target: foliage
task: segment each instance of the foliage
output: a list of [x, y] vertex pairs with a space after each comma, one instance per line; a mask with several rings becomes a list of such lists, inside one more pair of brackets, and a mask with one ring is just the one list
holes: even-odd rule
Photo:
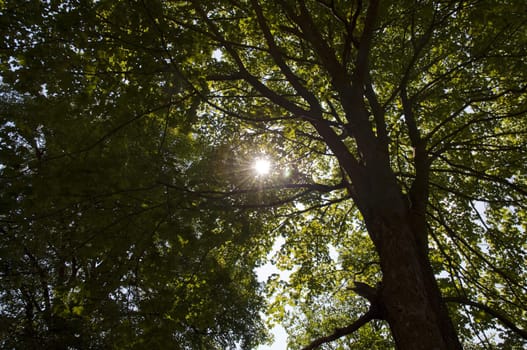
[[[206, 182], [211, 190], [220, 182], [208, 168], [215, 151], [206, 140], [192, 132], [188, 125], [195, 109], [194, 95], [158, 55], [163, 48], [154, 24], [148, 17], [155, 8], [138, 5], [133, 8], [117, 4], [14, 2], [4, 5], [2, 18], [7, 28], [3, 46], [10, 47], [4, 53], [2, 129], [2, 205], [1, 278], [2, 348], [235, 348], [236, 343], [248, 348], [261, 341], [264, 334], [258, 313], [263, 304], [253, 271], [243, 268], [255, 264], [258, 251], [250, 247], [249, 233], [259, 220], [239, 210], [224, 210], [232, 206], [229, 202], [209, 201], [194, 194], [196, 183]], [[196, 50], [188, 37], [178, 50]], [[246, 243], [232, 245], [242, 238]]]
[[[300, 348], [357, 320], [373, 304], [354, 289], [354, 281], [374, 285], [383, 280], [383, 263], [365, 197], [383, 210], [397, 205], [382, 193], [393, 177], [398, 193], [426, 230], [427, 255], [459, 337], [467, 348], [521, 348], [527, 342], [526, 257], [527, 136], [527, 7], [520, 1], [417, 1], [381, 2], [374, 17], [375, 1], [259, 1], [255, 0], [171, 1], [6, 1], [0, 2], [2, 100], [0, 129], [2, 230], [0, 248], [2, 347], [41, 347], [134, 348], [170, 347], [181, 348], [252, 348], [266, 339], [259, 313], [265, 308], [264, 295], [269, 298], [268, 318], [287, 325], [291, 348]], [[322, 349], [393, 349], [389, 321], [372, 320], [355, 332], [322, 345]], [[272, 275], [262, 290], [253, 271], [269, 253], [276, 266], [291, 273], [287, 281]], [[251, 171], [251, 159], [265, 153], [275, 164], [270, 176], [258, 178]], [[357, 173], [371, 171], [380, 157], [389, 165], [359, 184]], [[274, 241], [284, 241], [277, 252], [272, 249]]]

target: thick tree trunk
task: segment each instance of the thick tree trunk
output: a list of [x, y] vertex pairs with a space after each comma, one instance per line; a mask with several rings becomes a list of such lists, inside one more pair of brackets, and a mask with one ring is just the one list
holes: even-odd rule
[[380, 259], [383, 276], [383, 280], [380, 298], [384, 312], [384, 316], [390, 326], [397, 348], [403, 350], [431, 349], [445, 350], [462, 349], [437, 285], [431, 265], [427, 255], [427, 248], [412, 229], [414, 227], [411, 215], [393, 216], [394, 212], [400, 213], [405, 211], [390, 210], [390, 214], [381, 213], [367, 219], [368, 228], [373, 234]]
[[[368, 231], [379, 256], [383, 278], [377, 299], [384, 318], [388, 322], [398, 350], [461, 350], [462, 348], [441, 295], [428, 255], [428, 243], [426, 229], [426, 202], [428, 198], [426, 184], [426, 163], [422, 159], [419, 164], [423, 169], [419, 168], [410, 195], [403, 193], [391, 168], [387, 150], [382, 147], [375, 147], [376, 143], [372, 142], [372, 147], [362, 147], [364, 162], [358, 169], [352, 169], [348, 172], [353, 182], [353, 198], [364, 218]], [[334, 151], [341, 163], [345, 165], [345, 158], [336, 150]]]

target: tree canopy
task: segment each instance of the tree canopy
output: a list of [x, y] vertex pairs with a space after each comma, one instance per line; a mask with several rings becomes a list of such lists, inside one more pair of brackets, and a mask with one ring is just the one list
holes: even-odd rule
[[[477, 0], [455, 1], [306, 0], [116, 1], [70, 0], [66, 1], [0, 0], [0, 99], [0, 208], [0, 346], [7, 349], [42, 348], [87, 349], [98, 348], [252, 349], [269, 340], [268, 325], [278, 322], [287, 328], [290, 349], [462, 349], [521, 349], [527, 342], [527, 5], [520, 1]], [[275, 274], [262, 284], [254, 270], [268, 261], [290, 274], [286, 280]], [[254, 173], [254, 160], [268, 160], [267, 172]]]

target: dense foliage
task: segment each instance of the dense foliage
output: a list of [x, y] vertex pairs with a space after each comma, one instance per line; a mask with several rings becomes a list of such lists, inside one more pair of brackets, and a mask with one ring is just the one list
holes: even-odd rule
[[[337, 0], [77, 1], [0, 0], [0, 77], [0, 182], [0, 347], [5, 348], [166, 348], [199, 349], [253, 348], [267, 339], [262, 315], [287, 327], [291, 348], [390, 349], [405, 343], [387, 294], [416, 289], [403, 280], [395, 287], [387, 275], [399, 273], [386, 240], [406, 231], [416, 235], [407, 249], [417, 249], [418, 273], [424, 276], [425, 298], [433, 299], [437, 287], [441, 296], [430, 304], [438, 319], [436, 327], [448, 330], [435, 306], [445, 304], [459, 340], [466, 348], [519, 349], [527, 344], [527, 152], [527, 6], [521, 1], [341, 1]], [[285, 280], [273, 274], [265, 284], [258, 283], [255, 268], [268, 259], [291, 275]], [[272, 160], [271, 174], [258, 176], [253, 173], [252, 160], [264, 156]], [[438, 287], [425, 279], [429, 264]]]

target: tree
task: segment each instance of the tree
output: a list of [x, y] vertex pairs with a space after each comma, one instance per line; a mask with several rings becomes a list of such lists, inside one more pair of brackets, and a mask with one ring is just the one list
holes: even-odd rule
[[[224, 346], [244, 337], [248, 347], [263, 339], [255, 313], [261, 305], [252, 269], [271, 248], [275, 237], [285, 240], [275, 259], [279, 266], [293, 271], [288, 282], [271, 277], [267, 291], [275, 297], [269, 309], [277, 320], [289, 322], [292, 347], [340, 346], [344, 348], [459, 349], [464, 346], [521, 348], [527, 342], [525, 267], [526, 127], [527, 97], [526, 6], [519, 1], [301, 1], [215, 0], [204, 3], [196, 1], [22, 3], [5, 2], [2, 9], [7, 30], [2, 57], [5, 97], [13, 98], [2, 128], [6, 165], [2, 170], [3, 186], [20, 195], [14, 201], [5, 196], [5, 249], [19, 245], [25, 255], [16, 272], [33, 265], [28, 283], [5, 273], [11, 284], [2, 295], [4, 305], [26, 305], [26, 314], [15, 317], [22, 332], [46, 332], [34, 329], [34, 308], [46, 315], [49, 285], [56, 285], [52, 295], [62, 302], [72, 297], [58, 291], [64, 284], [43, 278], [42, 265], [60, 279], [60, 253], [72, 250], [60, 235], [74, 230], [87, 256], [104, 255], [91, 264], [108, 272], [96, 282], [120, 276], [141, 281], [137, 294], [119, 279], [108, 289], [94, 288], [104, 296], [118, 289], [120, 294], [105, 301], [123, 308], [126, 297], [134, 300], [124, 315], [139, 314], [174, 296], [185, 296], [174, 313], [162, 319], [186, 318], [156, 329], [144, 340], [172, 332], [180, 321], [186, 328], [175, 333], [195, 347], [208, 346], [201, 339], [211, 339], [213, 346]], [[176, 244], [184, 261], [200, 260], [188, 265], [172, 256], [170, 261], [181, 269], [205, 268], [193, 274], [228, 292], [217, 295], [186, 282], [160, 288], [173, 276], [145, 258], [169, 253]], [[268, 177], [250, 178], [247, 167], [250, 157], [263, 154], [275, 160], [275, 169]], [[88, 246], [85, 238], [106, 224], [115, 233]], [[147, 332], [153, 323], [144, 318], [131, 320], [126, 332]], [[139, 249], [144, 258], [133, 260], [145, 230], [151, 232], [148, 248]], [[28, 246], [31, 235], [46, 233], [47, 247]], [[87, 204], [72, 199], [102, 185]], [[226, 299], [242, 296], [222, 319]], [[78, 173], [103, 166], [108, 169], [87, 177]], [[98, 310], [93, 304], [87, 324], [96, 324]], [[170, 228], [176, 225], [184, 233], [177, 243]], [[11, 271], [17, 255], [7, 254], [6, 269]], [[70, 294], [91, 288], [67, 285]], [[134, 263], [109, 263], [114, 255]], [[71, 307], [72, 313], [90, 303], [86, 300]], [[79, 283], [88, 280], [90, 268], [86, 266]], [[203, 327], [186, 321], [193, 314]], [[131, 221], [122, 226], [115, 213]], [[145, 298], [145, 291], [155, 291], [156, 298]], [[75, 195], [64, 200], [64, 187]], [[131, 235], [121, 236], [132, 222]], [[126, 317], [116, 311], [115, 322]], [[224, 274], [233, 280], [217, 281]], [[138, 265], [143, 273], [130, 273]], [[234, 323], [234, 333], [224, 333]], [[241, 311], [241, 324], [234, 318]], [[93, 334], [108, 332], [104, 327]]]
[[[266, 336], [258, 314], [264, 303], [253, 272], [242, 267], [254, 265], [257, 253], [240, 247], [253, 245], [246, 234], [262, 219], [251, 218], [236, 210], [222, 210], [220, 201], [210, 203], [193, 193], [194, 182], [207, 181], [212, 191], [215, 182], [210, 160], [214, 150], [203, 137], [193, 134], [185, 120], [193, 116], [194, 93], [185, 88], [175, 74], [161, 71], [156, 56], [149, 53], [146, 46], [161, 41], [152, 27], [152, 36], [142, 37], [153, 23], [149, 20], [141, 27], [148, 13], [143, 5], [75, 3], [43, 2], [3, 3], [4, 41], [2, 45], [3, 80], [1, 136], [2, 147], [1, 280], [0, 304], [1, 315], [0, 348], [94, 349], [109, 348], [162, 348], [201, 349], [252, 348]], [[189, 40], [180, 47], [194, 45]]]

